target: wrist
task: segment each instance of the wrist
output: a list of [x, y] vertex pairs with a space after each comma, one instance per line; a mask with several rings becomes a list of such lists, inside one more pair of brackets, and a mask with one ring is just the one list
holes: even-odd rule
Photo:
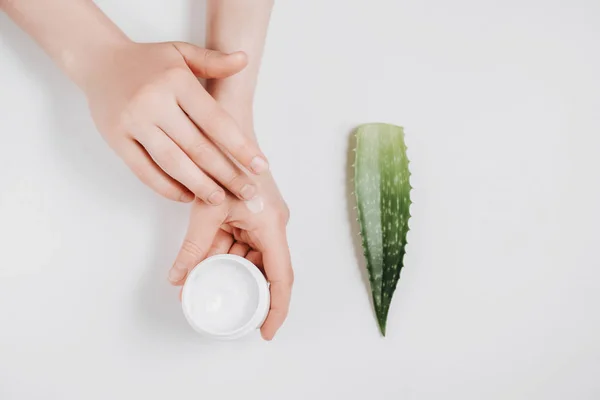
[[253, 92], [248, 91], [243, 88], [239, 88], [231, 85], [224, 85], [224, 80], [211, 80], [207, 82], [207, 90], [220, 105], [231, 115], [241, 128], [243, 132], [249, 136], [254, 138], [253, 109]]
[[59, 63], [66, 74], [71, 80], [85, 92], [101, 77], [106, 73], [106, 69], [117, 64], [118, 54], [129, 46], [135, 43], [130, 40], [124, 35], [120, 37], [116, 36], [111, 38], [106, 37], [102, 40], [80, 49], [66, 49], [61, 52], [59, 56]]
[[222, 79], [212, 79], [207, 82], [207, 89], [209, 93], [220, 100], [226, 101], [229, 103], [233, 102], [237, 103], [238, 107], [252, 110], [252, 106], [254, 97], [254, 86], [245, 81], [234, 75], [234, 76]]

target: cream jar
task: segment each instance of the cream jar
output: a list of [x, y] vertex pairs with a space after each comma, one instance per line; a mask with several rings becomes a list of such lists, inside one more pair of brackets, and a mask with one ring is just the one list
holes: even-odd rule
[[264, 321], [268, 313], [270, 305], [269, 285], [261, 272], [253, 263], [244, 258], [234, 255], [225, 254], [210, 257], [198, 264], [190, 273], [184, 285], [182, 293], [182, 304], [184, 315], [191, 326], [199, 333], [206, 337], [226, 340], [239, 338], [259, 328]]

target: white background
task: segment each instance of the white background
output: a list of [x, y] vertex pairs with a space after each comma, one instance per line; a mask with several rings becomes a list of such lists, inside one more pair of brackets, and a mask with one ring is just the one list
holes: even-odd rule
[[[165, 280], [184, 233], [188, 208], [160, 199], [138, 182], [95, 132], [82, 95], [4, 14], [0, 21], [0, 399], [315, 399], [600, 399], [600, 210], [600, 3], [596, 0], [448, 0], [365, 1], [281, 0], [274, 9], [257, 99], [257, 132], [293, 214], [289, 230], [297, 278], [291, 314], [279, 337], [267, 344], [256, 335], [233, 343], [208, 343], [197, 337], [183, 320], [176, 291]], [[349, 198], [348, 153], [350, 133], [358, 124], [377, 120], [405, 126], [415, 189], [406, 265], [394, 299], [385, 340], [379, 336], [364, 281]], [[196, 1], [104, 0], [98, 3], [134, 40], [203, 40], [203, 11]]]

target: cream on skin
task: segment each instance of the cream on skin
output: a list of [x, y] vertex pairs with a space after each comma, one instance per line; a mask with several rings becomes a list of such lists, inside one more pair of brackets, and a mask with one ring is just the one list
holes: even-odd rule
[[254, 213], [252, 214], [257, 214], [263, 211], [264, 207], [264, 203], [263, 199], [260, 195], [256, 195], [253, 199], [245, 201], [246, 206], [250, 212]]

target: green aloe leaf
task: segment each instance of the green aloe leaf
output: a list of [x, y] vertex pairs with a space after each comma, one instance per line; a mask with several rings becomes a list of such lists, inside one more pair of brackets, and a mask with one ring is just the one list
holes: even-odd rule
[[387, 317], [393, 294], [396, 288], [403, 266], [410, 213], [410, 177], [403, 128], [398, 126], [380, 123], [359, 125], [356, 132], [357, 144], [355, 166], [355, 192], [364, 253], [366, 260], [375, 311], [381, 333], [385, 337]]

